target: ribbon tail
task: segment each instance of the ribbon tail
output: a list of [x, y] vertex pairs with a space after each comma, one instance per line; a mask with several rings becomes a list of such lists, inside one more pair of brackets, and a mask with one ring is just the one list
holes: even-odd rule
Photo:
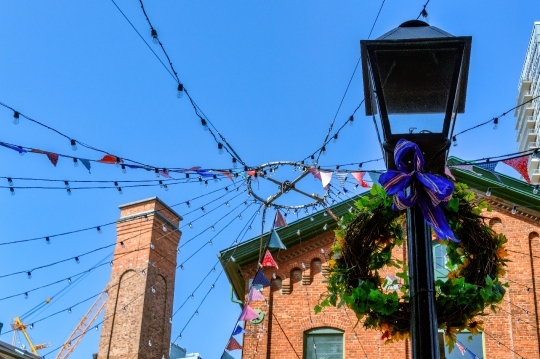
[[441, 208], [437, 206], [433, 206], [430, 200], [422, 198], [418, 202], [423, 214], [425, 220], [433, 229], [436, 233], [437, 237], [443, 240], [451, 240], [455, 242], [460, 242], [460, 240], [456, 239], [453, 232], [450, 227], [447, 221]]

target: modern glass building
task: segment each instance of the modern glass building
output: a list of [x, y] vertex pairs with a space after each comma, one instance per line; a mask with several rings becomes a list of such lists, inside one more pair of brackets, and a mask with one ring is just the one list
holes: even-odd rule
[[[518, 85], [519, 92], [517, 102], [518, 105], [540, 96], [540, 22], [535, 22], [525, 58], [525, 60]], [[540, 99], [537, 99], [517, 109], [514, 114], [517, 118], [516, 123], [518, 150], [523, 151], [540, 147]], [[528, 164], [529, 174], [532, 184], [538, 184], [540, 181], [540, 155], [536, 156], [532, 156]]]

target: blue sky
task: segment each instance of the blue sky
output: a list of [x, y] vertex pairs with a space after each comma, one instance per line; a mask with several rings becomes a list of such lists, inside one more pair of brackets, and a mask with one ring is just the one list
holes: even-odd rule
[[[254, 166], [270, 161], [303, 159], [321, 145], [359, 56], [359, 40], [367, 38], [381, 1], [277, 1], [267, 2], [169, 1], [147, 2], [146, 9], [181, 78], [201, 108], [247, 163]], [[0, 17], [0, 101], [75, 138], [115, 154], [161, 167], [231, 167], [231, 157], [218, 155], [217, 146], [209, 134], [204, 132], [187, 99], [176, 99], [176, 84], [110, 1], [74, 2], [60, 0], [51, 2], [2, 2]], [[494, 117], [516, 105], [517, 85], [533, 22], [538, 20], [537, 1], [430, 1], [428, 8], [430, 24], [456, 35], [473, 35], [466, 113], [458, 117], [456, 132]], [[176, 204], [226, 185], [224, 181], [205, 188], [193, 183], [174, 186], [166, 192], [158, 187], [125, 189], [121, 197], [112, 189], [77, 191], [68, 197], [64, 190], [20, 190], [12, 197], [6, 188], [0, 191], [3, 214], [0, 218], [0, 242], [45, 236], [114, 221], [119, 216], [119, 204], [157, 195], [168, 204]], [[222, 276], [211, 294], [185, 330], [180, 345], [207, 358], [220, 356], [239, 313], [239, 306], [230, 302], [228, 281]], [[115, 226], [108, 226], [100, 236], [95, 230], [58, 238], [47, 246], [44, 240], [0, 247], [0, 275], [24, 270], [89, 251], [115, 242]], [[0, 147], [0, 176], [79, 180], [134, 180], [155, 179], [154, 174], [139, 170], [124, 174], [114, 166], [94, 165], [91, 174], [62, 157], [55, 168], [43, 155], [21, 155]], [[347, 127], [321, 160], [321, 165], [359, 162], [381, 157], [371, 118], [363, 116], [363, 108], [357, 113], [354, 127]], [[81, 148], [73, 153], [67, 140], [23, 119], [14, 127], [11, 111], [0, 108], [0, 141], [98, 160], [101, 154]], [[489, 125], [461, 136], [450, 154], [468, 160], [518, 151], [512, 114], [502, 118], [496, 132]], [[254, 211], [253, 207], [245, 211], [244, 221], [236, 220], [177, 274], [175, 308], [183, 302], [216, 261], [216, 253], [230, 244]], [[30, 280], [23, 274], [0, 279], [0, 297], [20, 293], [86, 269], [111, 256], [109, 249], [84, 257], [79, 265], [72, 261], [35, 272]], [[31, 333], [36, 342], [52, 342], [54, 347], [62, 344], [91, 303], [38, 323]], [[102, 266], [60, 298], [55, 298], [36, 319], [67, 307], [105, 288], [111, 267]], [[373, 38], [418, 15], [424, 2], [387, 0], [373, 32]], [[63, 283], [32, 293], [27, 300], [21, 296], [0, 302], [0, 319], [6, 331], [13, 317], [23, 314], [68, 285]], [[363, 98], [361, 75], [357, 72], [335, 123], [342, 124]], [[214, 273], [174, 319], [173, 337], [180, 332], [218, 273]], [[137, 1], [116, 1], [146, 40], [150, 40], [150, 32]], [[187, 241], [228, 212], [222, 207], [198, 222], [193, 230], [184, 229], [182, 241]], [[98, 332], [89, 332], [71, 357], [87, 358], [98, 349]], [[186, 245], [178, 259], [180, 263], [212, 236], [210, 230]], [[305, 188], [322, 193], [318, 183], [308, 177]], [[304, 198], [292, 196], [281, 203], [304, 204]], [[246, 239], [260, 232], [258, 216]], [[502, 163], [498, 169], [510, 175], [517, 174]], [[383, 169], [383, 162], [374, 162], [370, 168]], [[262, 196], [269, 196], [271, 187], [262, 187]], [[186, 221], [199, 217], [199, 212], [186, 216]], [[181, 214], [189, 211], [185, 205], [176, 208]], [[0, 340], [11, 342], [11, 335], [2, 335]], [[215, 227], [220, 230], [228, 220]], [[17, 180], [16, 185], [30, 185]]]

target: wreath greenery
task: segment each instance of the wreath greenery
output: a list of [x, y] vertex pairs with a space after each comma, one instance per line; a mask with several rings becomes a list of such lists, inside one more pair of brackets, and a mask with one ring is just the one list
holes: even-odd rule
[[[363, 320], [364, 328], [380, 330], [385, 344], [409, 338], [410, 320], [408, 270], [402, 261], [392, 256], [394, 246], [401, 246], [405, 240], [404, 229], [405, 211], [394, 211], [391, 207], [393, 200], [380, 186], [374, 185], [369, 196], [362, 197], [348, 213], [340, 219], [339, 229], [335, 230], [335, 242], [332, 248], [333, 254], [329, 264], [329, 276], [327, 280], [327, 293], [321, 295], [320, 303], [314, 308], [317, 314], [326, 306], [346, 306], [356, 313], [358, 320]], [[505, 274], [507, 253], [505, 247], [506, 237], [493, 231], [486, 223], [481, 214], [482, 210], [492, 211], [485, 199], [475, 199], [474, 193], [468, 191], [465, 184], [457, 183], [451, 200], [443, 210], [449, 224], [459, 242], [438, 240], [446, 246], [448, 261], [446, 265], [447, 279], [435, 281], [438, 327], [444, 330], [446, 343], [452, 351], [456, 338], [456, 334], [466, 330], [475, 336], [483, 327], [483, 321], [478, 318], [487, 315], [486, 308], [496, 312], [509, 284], [499, 282], [499, 277]], [[388, 281], [384, 267], [394, 267], [398, 280]]]

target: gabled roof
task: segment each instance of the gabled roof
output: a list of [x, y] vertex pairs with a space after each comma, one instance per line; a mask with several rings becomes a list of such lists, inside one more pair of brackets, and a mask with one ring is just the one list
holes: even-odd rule
[[[465, 183], [471, 188], [484, 192], [491, 186], [493, 196], [503, 199], [515, 205], [529, 208], [536, 212], [540, 212], [540, 194], [533, 194], [534, 186], [523, 181], [503, 174], [497, 173], [501, 181], [492, 173], [476, 166], [474, 171], [482, 175], [476, 175], [469, 171], [458, 169], [452, 169], [452, 173], [458, 182]], [[258, 258], [260, 246], [260, 235], [219, 252], [218, 257], [238, 299], [243, 299], [245, 295], [245, 282], [240, 269], [244, 266], [256, 262]], [[283, 243], [289, 248], [306, 241], [320, 234], [324, 225], [328, 224], [327, 231], [337, 228], [337, 222], [329, 215], [324, 216], [324, 210], [312, 214], [314, 221], [310, 221], [310, 215], [296, 221], [289, 223], [287, 227], [277, 229], [277, 231]], [[331, 211], [339, 218], [347, 212], [354, 202], [363, 196], [370, 195], [368, 191], [330, 207]], [[451, 156], [448, 160], [448, 165], [468, 164], [464, 160]], [[270, 233], [266, 233], [263, 237], [264, 245], [268, 242]], [[232, 254], [236, 258], [234, 262], [229, 260]], [[300, 235], [296, 234], [300, 228]]]
[[4, 355], [7, 355], [9, 359], [10, 358], [33, 359], [37, 359], [41, 358], [25, 350], [20, 349], [14, 346], [4, 342], [0, 341], [0, 358], [5, 358]]

